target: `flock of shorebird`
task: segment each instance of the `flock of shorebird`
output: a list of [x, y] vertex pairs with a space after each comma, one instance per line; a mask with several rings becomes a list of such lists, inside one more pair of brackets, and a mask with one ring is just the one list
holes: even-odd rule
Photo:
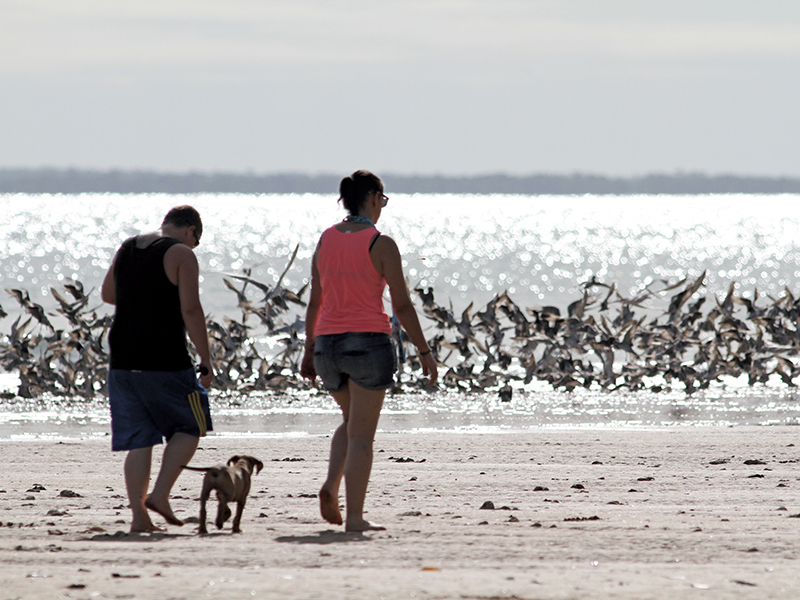
[[[27, 291], [16, 289], [7, 289], [29, 316], [22, 324], [24, 313], [19, 315], [12, 325], [9, 333], [0, 338], [0, 364], [7, 371], [18, 371], [20, 382], [17, 395], [26, 398], [34, 398], [46, 393], [69, 396], [90, 397], [105, 389], [108, 366], [108, 356], [105, 346], [105, 339], [113, 318], [108, 314], [98, 314], [97, 309], [88, 309], [89, 298], [79, 280], [63, 286], [73, 300], [66, 299], [56, 289], [50, 289], [59, 306], [56, 311], [67, 320], [68, 329], [55, 329], [42, 306], [32, 301]], [[0, 317], [8, 316], [0, 307]]]
[[[689, 394], [725, 377], [747, 376], [749, 384], [765, 383], [774, 375], [791, 387], [800, 370], [796, 360], [800, 346], [800, 303], [787, 288], [781, 298], [770, 298], [759, 307], [757, 289], [751, 299], [735, 295], [735, 283], [731, 283], [724, 299], [713, 298], [706, 313], [702, 309], [708, 297], [695, 297], [705, 278], [705, 272], [693, 281], [684, 280], [655, 291], [646, 288], [634, 298], [623, 297], [615, 288], [592, 279], [583, 285], [582, 297], [568, 306], [566, 316], [556, 307], [521, 310], [505, 292], [493, 298], [483, 310], [473, 313], [471, 304], [457, 320], [453, 312], [435, 304], [431, 290], [417, 289], [427, 316], [435, 321], [441, 332], [430, 341], [442, 363], [447, 364], [456, 353], [461, 361], [447, 370], [442, 382], [467, 390], [482, 389], [502, 383], [501, 392], [510, 398], [509, 382], [520, 379], [526, 383], [539, 378], [556, 388], [571, 391], [578, 387], [660, 391], [678, 381]], [[643, 303], [675, 290], [665, 311], [657, 312]], [[593, 294], [594, 288], [606, 288], [601, 294]]]
[[[548, 382], [553, 388], [570, 391], [578, 387], [661, 391], [678, 382], [689, 394], [725, 377], [746, 375], [751, 386], [775, 376], [791, 387], [800, 370], [798, 365], [800, 301], [787, 288], [781, 298], [761, 298], [756, 289], [751, 299], [736, 295], [733, 282], [724, 298], [709, 298], [699, 295], [706, 273], [695, 279], [678, 282], [656, 291], [646, 288], [634, 298], [625, 298], [614, 286], [593, 279], [583, 285], [581, 297], [567, 307], [565, 315], [555, 306], [522, 309], [505, 293], [497, 295], [478, 311], [471, 304], [458, 317], [452, 309], [436, 303], [431, 289], [415, 288], [426, 317], [433, 323], [429, 343], [442, 368], [441, 386], [466, 392], [491, 391], [510, 401], [514, 389], [535, 379]], [[18, 371], [20, 379], [19, 396], [31, 398], [46, 394], [85, 397], [105, 392], [108, 359], [106, 339], [112, 316], [89, 306], [89, 296], [78, 280], [64, 286], [69, 298], [50, 288], [59, 307], [50, 315], [23, 290], [7, 289], [24, 310], [0, 339], [0, 365], [8, 371]], [[249, 270], [223, 278], [225, 284], [236, 296], [242, 319], [207, 320], [216, 372], [215, 389], [244, 393], [257, 390], [311, 389], [312, 385], [298, 375], [305, 332], [301, 311], [306, 286], [294, 293], [282, 287], [283, 278], [296, 257], [297, 249], [275, 285], [267, 285], [253, 279]], [[401, 365], [393, 392], [426, 387], [416, 355], [405, 351], [409, 341], [398, 327], [395, 338]], [[67, 327], [56, 330], [49, 318], [58, 314]], [[664, 304], [667, 293], [672, 292], [666, 310], [656, 311], [650, 304]], [[264, 295], [256, 301], [249, 298], [254, 290]], [[8, 316], [0, 306], [0, 319]]]

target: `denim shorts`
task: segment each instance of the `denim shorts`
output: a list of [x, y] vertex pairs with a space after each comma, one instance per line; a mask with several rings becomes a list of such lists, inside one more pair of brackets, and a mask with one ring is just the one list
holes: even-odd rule
[[207, 393], [199, 383], [193, 368], [179, 371], [134, 371], [118, 369], [110, 369], [108, 381], [112, 431], [112, 450], [116, 451], [143, 448], [162, 443], [164, 437], [169, 441], [176, 431], [203, 438], [212, 428], [212, 424]]
[[397, 367], [394, 347], [388, 334], [373, 332], [353, 332], [340, 334], [316, 336], [314, 358], [315, 369], [326, 390], [330, 392], [340, 392], [347, 384], [349, 380], [366, 389], [373, 390], [382, 390], [393, 386], [393, 375]]

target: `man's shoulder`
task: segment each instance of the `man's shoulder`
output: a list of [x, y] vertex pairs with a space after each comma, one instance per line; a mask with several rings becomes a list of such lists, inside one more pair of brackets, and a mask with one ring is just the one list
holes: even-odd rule
[[167, 254], [173, 254], [182, 256], [193, 257], [195, 256], [194, 251], [188, 246], [184, 244], [177, 240], [171, 239], [171, 244], [167, 250]]
[[166, 261], [173, 261], [176, 263], [182, 263], [197, 264], [197, 260], [193, 250], [186, 245], [174, 239], [174, 243], [166, 250], [164, 257]]
[[135, 245], [137, 240], [138, 236], [131, 236], [124, 240], [120, 246], [120, 248], [124, 248], [126, 249], [131, 247]]

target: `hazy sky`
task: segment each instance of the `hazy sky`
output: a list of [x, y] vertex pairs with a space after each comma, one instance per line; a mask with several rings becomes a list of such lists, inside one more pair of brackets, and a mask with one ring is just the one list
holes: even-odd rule
[[586, 172], [621, 175], [679, 171], [800, 176], [800, 3], [795, 0], [552, 0], [370, 0], [0, 0], [0, 167], [151, 168], [169, 170], [340, 173], [366, 167], [379, 173], [464, 174], [504, 172], [513, 174]]

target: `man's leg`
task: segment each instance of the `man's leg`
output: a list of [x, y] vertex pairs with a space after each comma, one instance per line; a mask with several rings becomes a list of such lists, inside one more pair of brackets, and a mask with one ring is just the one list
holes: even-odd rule
[[174, 434], [165, 447], [160, 471], [152, 491], [145, 500], [145, 506], [161, 515], [172, 525], [181, 526], [185, 523], [175, 516], [170, 506], [169, 499], [171, 490], [182, 470], [182, 465], [187, 465], [191, 460], [197, 448], [199, 441], [199, 437], [179, 432]]
[[159, 530], [153, 524], [145, 505], [145, 500], [150, 479], [152, 447], [133, 449], [127, 453], [124, 465], [124, 472], [127, 491], [132, 514], [131, 532], [146, 532]]

